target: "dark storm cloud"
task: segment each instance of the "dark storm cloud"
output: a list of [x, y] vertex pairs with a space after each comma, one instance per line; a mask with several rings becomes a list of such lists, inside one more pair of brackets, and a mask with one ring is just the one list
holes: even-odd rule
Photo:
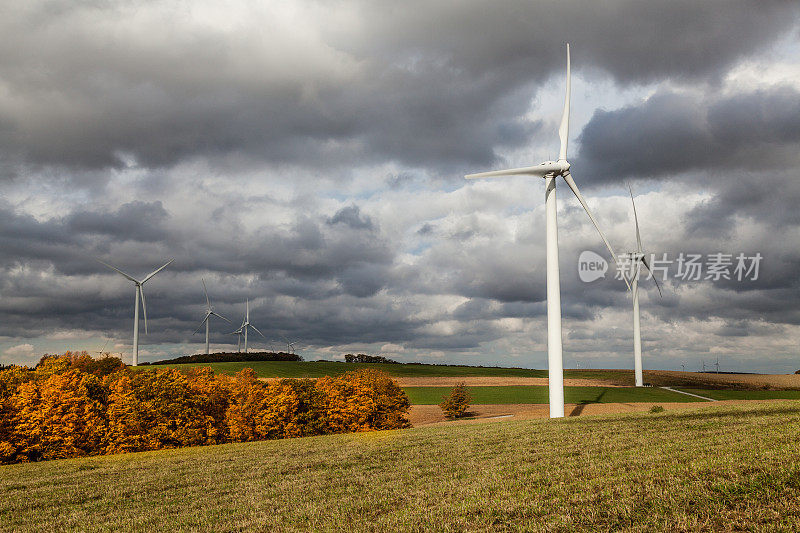
[[[176, 261], [147, 285], [150, 343], [200, 342], [192, 333], [203, 316], [202, 277], [218, 310], [236, 323], [250, 298], [252, 321], [278, 344], [282, 335], [316, 347], [358, 343], [399, 343], [410, 349], [473, 350], [491, 341], [515, 339], [501, 319], [545, 320], [544, 240], [507, 227], [500, 193], [485, 202], [481, 218], [446, 181], [467, 168], [490, 168], [502, 155], [530, 145], [551, 126], [525, 117], [549, 79], [563, 83], [564, 41], [572, 42], [573, 66], [584, 80], [610, 79], [621, 89], [664, 82], [658, 93], [638, 105], [596, 112], [581, 134], [579, 157], [572, 162], [581, 185], [616, 183], [624, 179], [664, 179], [678, 174], [688, 192], [704, 191], [708, 200], [685, 213], [685, 220], [667, 220], [670, 206], [649, 215], [660, 224], [653, 250], [760, 251], [766, 256], [761, 278], [750, 286], [723, 281], [667, 285], [662, 299], [648, 283], [642, 288], [644, 317], [684, 328], [709, 319], [726, 323], [714, 333], [720, 337], [782, 334], [784, 324], [800, 324], [797, 272], [800, 259], [789, 240], [800, 223], [797, 146], [800, 141], [800, 92], [790, 87], [720, 90], [722, 76], [745, 59], [759, 57], [797, 27], [798, 5], [791, 2], [612, 2], [384, 2], [295, 4], [302, 17], [287, 20], [280, 3], [263, 10], [229, 5], [222, 20], [199, 1], [191, 13], [159, 2], [19, 3], [0, 18], [0, 38], [14, 46], [0, 47], [0, 171], [15, 200], [0, 200], [0, 336], [37, 339], [58, 330], [97, 331], [128, 341], [134, 300], [131, 284], [93, 260], [97, 256], [138, 277], [174, 256]], [[631, 307], [622, 282], [582, 283], [573, 269], [578, 253], [588, 248], [606, 256], [589, 221], [572, 197], [559, 197], [563, 316], [574, 325], [572, 351], [615, 350], [628, 334], [597, 325], [609, 315]], [[319, 182], [374, 172], [370, 186], [347, 192], [329, 190]], [[63, 205], [87, 192], [102, 202], [71, 205], [43, 217], [48, 205]], [[227, 322], [212, 322], [213, 341], [231, 339]], [[604, 214], [603, 228], [627, 223], [624, 214]], [[230, 193], [231, 180], [245, 185]]]
[[[770, 89], [722, 96], [713, 93], [702, 96], [692, 93], [658, 93], [639, 105], [612, 111], [597, 110], [580, 135], [580, 153], [575, 162], [593, 182], [615, 182], [630, 178], [637, 179], [656, 178], [688, 172], [707, 171], [720, 182], [731, 181], [730, 171], [743, 170], [755, 173], [767, 173], [800, 163], [797, 145], [800, 140], [800, 92], [793, 88], [781, 86]], [[754, 195], [763, 194], [754, 189]]]
[[234, 30], [210, 26], [159, 3], [24, 3], [8, 11], [0, 24], [5, 41], [14, 43], [0, 54], [0, 72], [6, 96], [0, 105], [0, 143], [8, 174], [23, 172], [27, 165], [49, 165], [85, 169], [121, 167], [133, 161], [145, 167], [168, 167], [194, 155], [213, 158], [236, 153], [255, 160], [321, 166], [394, 160], [412, 167], [447, 168], [492, 164], [498, 149], [523, 146], [541, 125], [519, 119], [539, 85], [563, 67], [563, 41], [573, 42], [577, 66], [610, 74], [619, 84], [675, 79], [711, 80], [735, 61], [764, 49], [796, 24], [797, 5], [790, 2], [651, 2], [617, 1], [608, 2], [511, 2], [499, 8], [485, 2], [397, 3], [309, 4], [301, 31], [289, 31], [289, 23], [257, 8]]
[[354, 229], [363, 229], [372, 230], [373, 226], [372, 219], [368, 216], [362, 216], [358, 206], [353, 205], [341, 209], [334, 214], [334, 216], [328, 219], [328, 224], [332, 225], [339, 224], [344, 224]]

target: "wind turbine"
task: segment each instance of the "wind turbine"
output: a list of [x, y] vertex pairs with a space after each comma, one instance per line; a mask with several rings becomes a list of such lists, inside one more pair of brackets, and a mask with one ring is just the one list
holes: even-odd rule
[[661, 289], [648, 263], [642, 247], [637, 213], [631, 188], [629, 188], [633, 208], [636, 233], [637, 248], [636, 251], [627, 253], [633, 270], [631, 281], [633, 308], [634, 361], [635, 379], [635, 386], [639, 387], [643, 387], [643, 377], [642, 356], [640, 322], [640, 311], [638, 293], [638, 283], [642, 264], [649, 271], [654, 282], [661, 297], [662, 295]]
[[139, 301], [141, 296], [141, 301], [144, 320], [145, 334], [147, 334], [147, 320], [145, 298], [143, 292], [143, 285], [150, 279], [170, 264], [175, 259], [171, 259], [163, 265], [149, 274], [140, 281], [117, 268], [98, 259], [97, 261], [115, 271], [135, 284], [135, 304], [134, 321], [133, 338], [132, 361], [132, 366], [138, 366], [138, 349], [139, 327]]
[[102, 356], [104, 354], [108, 355], [108, 352], [105, 351], [107, 346], [110, 341], [110, 339], [107, 339], [102, 349], [96, 352], [100, 356]]
[[[241, 335], [244, 334], [244, 349], [245, 353], [248, 353], [248, 328], [252, 328], [256, 332], [264, 338], [266, 338], [258, 329], [249, 322], [249, 298], [246, 302], [246, 312], [242, 324], [238, 329], [230, 333], [239, 335], [239, 337], [241, 343]], [[240, 344], [239, 344], [238, 350], [242, 349]]]
[[235, 334], [238, 336], [237, 341], [237, 353], [241, 353], [241, 344], [242, 332], [244, 325], [244, 319], [241, 326], [236, 330], [230, 333], [231, 334]]
[[213, 307], [211, 305], [204, 279], [200, 278], [202, 283], [207, 302], [206, 314], [200, 325], [193, 334], [197, 333], [205, 324], [205, 333], [206, 355], [210, 355], [209, 330], [209, 326], [210, 318], [212, 315], [220, 318], [230, 323], [232, 322], [225, 317], [213, 311]]
[[608, 241], [603, 234], [573, 179], [570, 173], [570, 165], [566, 158], [569, 127], [570, 97], [570, 51], [567, 43], [566, 83], [565, 100], [559, 131], [560, 148], [558, 161], [547, 161], [536, 166], [486, 172], [467, 175], [466, 179], [484, 178], [520, 175], [542, 178], [546, 180], [545, 202], [546, 206], [546, 248], [547, 280], [547, 300], [549, 401], [551, 418], [564, 417], [564, 407], [562, 340], [560, 290], [558, 255], [556, 186], [556, 178], [561, 176], [579, 201], [602, 238], [612, 257], [612, 262], [616, 264], [616, 255]]
[[280, 335], [283, 339], [285, 341], [287, 348], [287, 352], [285, 353], [294, 354], [295, 352], [294, 347], [297, 342], [298, 341], [291, 341], [286, 337], [282, 335]]

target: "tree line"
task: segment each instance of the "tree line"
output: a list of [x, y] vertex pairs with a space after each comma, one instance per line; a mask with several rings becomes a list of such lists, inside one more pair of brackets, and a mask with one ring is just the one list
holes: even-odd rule
[[370, 369], [361, 369], [338, 376], [316, 379], [284, 379], [268, 382], [260, 381], [252, 369], [247, 368], [232, 376], [218, 375], [208, 368], [195, 368], [182, 372], [174, 369], [130, 370], [117, 357], [94, 359], [85, 352], [67, 354], [43, 358], [34, 370], [14, 365], [0, 371], [0, 464], [215, 444], [410, 427], [407, 412], [410, 406], [407, 396], [387, 374]]

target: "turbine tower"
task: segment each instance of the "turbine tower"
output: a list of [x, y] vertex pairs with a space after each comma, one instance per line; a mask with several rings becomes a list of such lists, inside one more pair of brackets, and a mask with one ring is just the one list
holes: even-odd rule
[[204, 279], [201, 278], [207, 303], [206, 310], [206, 314], [199, 327], [192, 333], [195, 334], [205, 325], [205, 343], [206, 355], [210, 355], [209, 326], [210, 318], [212, 315], [231, 323], [231, 321], [225, 317], [213, 311], [213, 307], [211, 305]]
[[132, 366], [138, 366], [138, 350], [139, 328], [139, 301], [141, 296], [141, 303], [144, 319], [145, 334], [148, 334], [147, 325], [147, 320], [145, 298], [143, 292], [143, 285], [150, 279], [170, 264], [175, 259], [171, 259], [162, 266], [150, 273], [140, 281], [117, 268], [111, 265], [97, 259], [98, 262], [114, 270], [124, 277], [135, 283], [135, 302], [134, 319], [133, 338], [132, 361]]
[[560, 148], [558, 161], [547, 161], [536, 166], [486, 172], [467, 175], [466, 179], [486, 178], [516, 175], [523, 175], [546, 179], [545, 201], [546, 205], [546, 247], [547, 281], [548, 367], [550, 418], [564, 417], [564, 398], [560, 291], [558, 254], [556, 187], [556, 178], [561, 176], [579, 201], [602, 238], [612, 257], [612, 263], [616, 264], [616, 255], [608, 241], [603, 234], [573, 179], [570, 173], [570, 165], [567, 159], [567, 145], [569, 129], [570, 97], [570, 51], [567, 43], [566, 83], [565, 100], [559, 131]]
[[[248, 353], [248, 328], [252, 328], [256, 332], [264, 338], [265, 338], [263, 334], [253, 325], [249, 321], [249, 298], [246, 302], [246, 310], [244, 318], [242, 323], [240, 327], [236, 330], [230, 333], [239, 335], [239, 340], [240, 344], [241, 342], [241, 337], [243, 333], [244, 339], [244, 349], [245, 353]], [[241, 351], [241, 345], [239, 344], [238, 350]]]
[[633, 270], [631, 278], [631, 285], [633, 305], [633, 320], [634, 354], [635, 386], [639, 387], [643, 387], [643, 375], [639, 302], [638, 293], [638, 283], [642, 264], [649, 271], [654, 282], [659, 292], [659, 296], [663, 296], [661, 290], [643, 251], [641, 240], [637, 214], [634, 200], [632, 190], [629, 189], [633, 207], [636, 234], [637, 248], [635, 252], [629, 252], [630, 265]]

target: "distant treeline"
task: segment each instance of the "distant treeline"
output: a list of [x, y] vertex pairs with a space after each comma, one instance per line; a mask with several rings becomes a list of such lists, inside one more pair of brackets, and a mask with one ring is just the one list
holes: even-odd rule
[[147, 363], [140, 363], [140, 365], [154, 365], [200, 363], [239, 362], [270, 361], [303, 361], [303, 358], [297, 354], [282, 352], [251, 352], [247, 353], [227, 352], [220, 352], [209, 354], [197, 354], [189, 356], [182, 356], [177, 358]]
[[402, 363], [380, 356], [375, 356], [364, 354], [345, 354], [345, 362], [350, 363], [375, 363], [398, 364]]
[[407, 396], [387, 374], [373, 369], [361, 369], [336, 376], [316, 379], [285, 379], [268, 382], [260, 381], [252, 369], [245, 368], [234, 376], [219, 375], [206, 367], [193, 367], [181, 372], [173, 367], [133, 371], [117, 358], [93, 359], [85, 352], [44, 357], [34, 370], [20, 366], [11, 366], [0, 371], [0, 464], [163, 449], [191, 446], [410, 427], [407, 413], [410, 406]]

